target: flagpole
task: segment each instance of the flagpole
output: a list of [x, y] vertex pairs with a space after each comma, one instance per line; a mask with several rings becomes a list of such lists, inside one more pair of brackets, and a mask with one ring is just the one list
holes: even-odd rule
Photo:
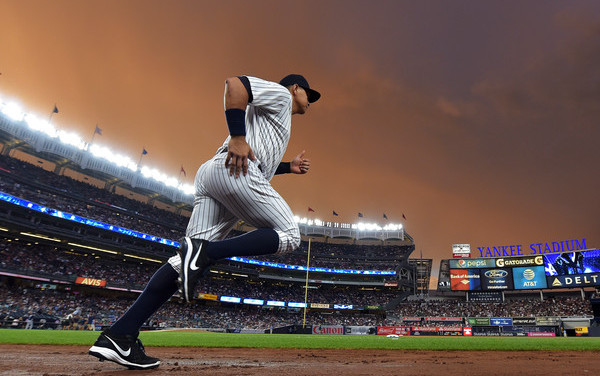
[[141, 163], [143, 155], [144, 155], [145, 147], [143, 147], [143, 151], [141, 153], [137, 166], [138, 170], [139, 170]]
[[48, 123], [50, 123], [52, 119], [54, 113], [58, 113], [58, 110], [56, 104], [55, 104], [53, 109], [50, 114], [49, 117]]
[[305, 328], [306, 324], [307, 301], [308, 289], [309, 266], [310, 262], [310, 260], [311, 238], [309, 236], [308, 249], [307, 261], [306, 272], [305, 295], [304, 300], [304, 310], [303, 325], [303, 329]]
[[93, 133], [92, 139], [91, 140], [89, 144], [90, 146], [93, 142], [95, 137], [95, 135], [97, 132], [98, 127], [96, 123], [96, 127]]
[[143, 155], [143, 151], [142, 154], [141, 154], [137, 165], [138, 169], [139, 169]]

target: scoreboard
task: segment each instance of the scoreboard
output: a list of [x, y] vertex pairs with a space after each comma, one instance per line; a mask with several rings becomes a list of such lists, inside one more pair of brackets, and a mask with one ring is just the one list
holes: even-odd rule
[[589, 250], [520, 257], [465, 259], [454, 259], [446, 260], [449, 265], [449, 273], [444, 277], [449, 278], [450, 291], [489, 291], [564, 288], [594, 286], [600, 286], [600, 249]]

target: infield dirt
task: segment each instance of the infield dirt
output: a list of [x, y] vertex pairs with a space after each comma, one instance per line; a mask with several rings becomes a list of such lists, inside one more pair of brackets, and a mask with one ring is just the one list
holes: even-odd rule
[[177, 348], [157, 347], [147, 348], [147, 353], [162, 360], [161, 366], [154, 370], [131, 371], [111, 362], [101, 362], [87, 354], [89, 346], [62, 346], [0, 345], [0, 375], [42, 375], [47, 376], [70, 375], [200, 375], [259, 375], [263, 376], [328, 375], [343, 375], [347, 376], [364, 375], [388, 376], [395, 375], [434, 375], [438, 376], [471, 375], [600, 375], [600, 351], [585, 351], [581, 352], [567, 351], [560, 352], [556, 351], [483, 351], [471, 352], [457, 351], [445, 352], [441, 351], [333, 350], [197, 348]]

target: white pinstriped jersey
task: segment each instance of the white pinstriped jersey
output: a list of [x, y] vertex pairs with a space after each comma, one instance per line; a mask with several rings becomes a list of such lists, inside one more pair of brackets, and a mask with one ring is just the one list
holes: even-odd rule
[[[210, 241], [224, 239], [240, 218], [255, 228], [273, 228], [279, 236], [279, 245], [278, 252], [288, 252], [298, 247], [300, 243], [300, 233], [291, 210], [279, 193], [275, 191], [270, 182], [286, 150], [291, 134], [292, 96], [288, 89], [277, 83], [253, 77], [247, 77], [250, 83], [253, 100], [246, 108], [246, 140], [258, 161], [249, 161], [247, 175], [231, 176], [229, 170], [225, 165], [226, 152], [230, 136], [226, 139], [223, 145], [217, 150], [217, 154], [199, 168], [195, 178], [195, 188], [194, 207], [186, 232], [186, 236]], [[180, 271], [181, 259], [177, 254], [168, 260], [176, 271]]]
[[[253, 151], [264, 177], [269, 181], [273, 177], [278, 166], [282, 159], [287, 147], [291, 133], [292, 98], [288, 89], [277, 83], [254, 77], [246, 76], [250, 83], [253, 99], [246, 109], [246, 141]], [[230, 135], [217, 151], [217, 155], [226, 150], [230, 137]]]

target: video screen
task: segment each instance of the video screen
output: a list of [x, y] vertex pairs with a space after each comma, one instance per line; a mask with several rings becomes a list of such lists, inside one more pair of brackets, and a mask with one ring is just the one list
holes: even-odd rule
[[595, 273], [600, 272], [600, 249], [595, 250], [568, 252], [553, 254], [548, 254], [544, 255], [545, 271], [547, 276], [556, 276]]

